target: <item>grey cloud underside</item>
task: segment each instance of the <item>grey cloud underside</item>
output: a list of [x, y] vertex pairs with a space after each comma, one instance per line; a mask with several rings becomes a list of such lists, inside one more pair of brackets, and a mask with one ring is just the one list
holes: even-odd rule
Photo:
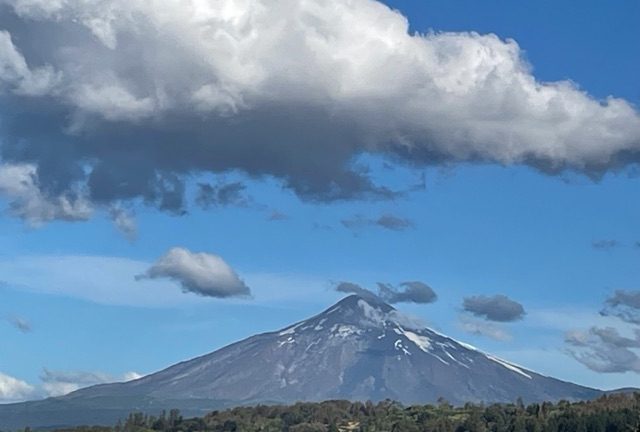
[[[336, 124], [319, 125], [321, 113], [304, 113], [305, 109], [296, 109], [289, 113], [282, 113], [271, 120], [273, 113], [258, 113], [242, 118], [201, 121], [193, 119], [173, 120], [174, 124], [107, 127], [76, 137], [68, 137], [59, 128], [63, 120], [45, 119], [36, 123], [37, 135], [33, 135], [34, 126], [31, 114], [10, 124], [2, 147], [3, 159], [9, 162], [37, 162], [39, 184], [46, 194], [54, 196], [72, 191], [77, 183], [85, 184], [92, 202], [104, 203], [139, 198], [164, 210], [182, 212], [186, 204], [184, 176], [198, 172], [223, 172], [238, 169], [256, 178], [271, 176], [280, 178], [299, 195], [308, 199], [325, 200], [388, 196], [392, 192], [376, 186], [364, 174], [348, 170], [353, 153], [343, 146], [349, 140]], [[200, 204], [210, 205], [212, 200], [206, 194]], [[91, 167], [87, 175], [82, 168], [87, 165]], [[96, 163], [91, 162], [97, 155], [101, 155]], [[24, 146], [25, 136], [29, 144]]]
[[503, 295], [496, 295], [491, 297], [483, 296], [475, 296], [464, 298], [463, 303], [463, 310], [476, 316], [481, 317], [491, 321], [504, 322], [516, 321], [522, 319], [526, 313], [523, 306], [519, 303]]
[[[62, 196], [70, 202], [86, 199], [94, 206], [135, 199], [179, 215], [186, 210], [185, 179], [195, 174], [239, 171], [254, 179], [276, 178], [303, 199], [325, 201], [345, 199], [392, 198], [397, 193], [376, 183], [353, 162], [361, 154], [376, 154], [413, 167], [469, 162], [526, 164], [549, 174], [571, 169], [594, 176], [638, 162], [640, 143], [640, 118], [627, 102], [612, 98], [599, 103], [567, 82], [536, 83], [515, 42], [469, 33], [410, 35], [405, 17], [372, 0], [324, 2], [319, 1], [254, 3], [250, 9], [236, 1], [211, 2], [203, 11], [174, 0], [159, 3], [113, 0], [95, 3], [0, 0], [0, 27], [4, 50], [0, 55], [1, 142], [0, 155], [5, 164], [30, 164], [37, 168], [36, 184], [47, 203]], [[48, 218], [87, 219], [89, 212], [49, 212]], [[383, 220], [381, 226], [398, 227], [397, 221]]]

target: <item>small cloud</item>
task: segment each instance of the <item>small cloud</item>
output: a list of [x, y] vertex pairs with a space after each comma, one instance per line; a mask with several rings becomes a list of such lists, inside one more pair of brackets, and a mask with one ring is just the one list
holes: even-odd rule
[[42, 384], [42, 390], [45, 395], [49, 397], [61, 396], [72, 392], [82, 388], [89, 387], [94, 385], [117, 382], [125, 382], [140, 378], [143, 376], [135, 372], [128, 372], [120, 376], [115, 376], [101, 372], [71, 371], [54, 371], [45, 368], [40, 377]]
[[0, 372], [0, 403], [20, 402], [33, 397], [35, 389], [34, 387], [23, 381]]
[[526, 313], [523, 306], [519, 303], [503, 295], [496, 295], [491, 297], [485, 296], [475, 296], [464, 298], [463, 303], [463, 309], [467, 312], [490, 321], [503, 322], [510, 322], [522, 319]]
[[468, 318], [464, 316], [460, 318], [459, 324], [462, 330], [468, 333], [476, 335], [483, 336], [499, 341], [510, 341], [512, 337], [505, 329], [493, 323]]
[[11, 316], [13, 317], [8, 317], [7, 320], [11, 325], [23, 333], [28, 333], [32, 331], [32, 326], [30, 322], [24, 318], [16, 316]]
[[427, 304], [437, 301], [437, 295], [429, 285], [419, 281], [408, 281], [400, 284], [400, 289], [394, 287], [390, 284], [378, 283], [378, 293], [381, 298], [387, 302], [392, 304], [401, 303], [410, 303]]
[[376, 297], [390, 304], [403, 303], [409, 303], [426, 304], [436, 302], [437, 296], [433, 289], [423, 282], [417, 281], [402, 282], [399, 289], [388, 283], [377, 283], [378, 289], [376, 293], [357, 284], [349, 282], [340, 282], [335, 285], [335, 290], [339, 292], [356, 294], [365, 297]]
[[413, 222], [408, 219], [395, 216], [391, 214], [385, 214], [380, 216], [377, 220], [373, 221], [374, 224], [383, 228], [396, 231], [400, 231], [408, 229], [413, 227]]
[[613, 295], [608, 298], [605, 302], [605, 307], [600, 311], [601, 315], [617, 317], [623, 321], [634, 324], [640, 324], [640, 290], [631, 291], [625, 290], [616, 290]]
[[377, 218], [366, 218], [361, 215], [357, 215], [350, 219], [345, 219], [341, 220], [341, 224], [346, 228], [353, 231], [357, 231], [369, 227], [377, 227], [394, 231], [402, 231], [415, 227], [411, 220], [387, 213]]
[[25, 221], [29, 226], [38, 227], [53, 220], [74, 221], [85, 221], [89, 219], [94, 211], [87, 197], [77, 191], [70, 191], [57, 195], [52, 195], [43, 191], [38, 168], [31, 164], [0, 164], [0, 195], [6, 196], [9, 202], [8, 208], [9, 213]]
[[565, 333], [565, 341], [568, 346], [568, 353], [585, 366], [594, 371], [602, 373], [616, 373], [633, 372], [640, 373], [640, 358], [635, 350], [640, 348], [640, 329], [635, 329], [633, 338], [621, 335], [617, 329], [610, 327], [601, 328], [592, 326], [588, 331], [576, 330]]
[[273, 210], [267, 218], [268, 221], [281, 221], [289, 219], [289, 216], [283, 213], [276, 210]]
[[239, 297], [247, 297], [251, 295], [249, 287], [242, 281], [231, 267], [219, 256], [207, 253], [195, 253], [180, 247], [174, 247], [156, 261], [144, 274], [136, 276], [136, 280], [167, 278], [180, 283], [184, 292], [191, 292], [202, 296], [218, 298]]
[[597, 250], [601, 250], [606, 251], [614, 249], [618, 247], [620, 243], [616, 240], [612, 239], [602, 239], [600, 240], [596, 240], [592, 242], [592, 247]]
[[112, 221], [118, 230], [131, 242], [135, 241], [137, 237], [137, 226], [134, 214], [120, 207], [112, 207], [109, 213]]
[[363, 227], [368, 226], [370, 221], [361, 216], [358, 215], [353, 218], [349, 219], [345, 219], [341, 220], [341, 224], [346, 228], [354, 231], [363, 228]]
[[[619, 329], [611, 326], [603, 327], [593, 326], [587, 330], [573, 330], [565, 333], [565, 342], [568, 346], [567, 353], [593, 371], [604, 373], [618, 373], [633, 372], [640, 373], [640, 357], [638, 353], [640, 349], [640, 328], [636, 327], [632, 330], [630, 335], [621, 334]], [[640, 324], [640, 291], [617, 290], [606, 299], [604, 307], [600, 312], [601, 316], [618, 318], [622, 322], [634, 325]]]
[[365, 297], [374, 296], [372, 297], [377, 297], [373, 292], [369, 290], [364, 288], [357, 284], [349, 282], [344, 282], [344, 281], [336, 284], [334, 289], [339, 292], [343, 293], [352, 294], [356, 294]]

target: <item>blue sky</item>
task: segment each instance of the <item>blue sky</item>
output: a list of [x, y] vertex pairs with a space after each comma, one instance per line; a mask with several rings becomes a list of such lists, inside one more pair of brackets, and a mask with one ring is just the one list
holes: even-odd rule
[[[566, 332], [612, 326], [629, 336], [634, 328], [631, 324], [598, 313], [616, 290], [640, 290], [640, 202], [635, 198], [640, 182], [633, 165], [607, 171], [597, 182], [575, 171], [550, 176], [521, 164], [455, 162], [447, 165], [408, 163], [378, 154], [360, 154], [355, 161], [379, 184], [412, 191], [390, 200], [351, 199], [332, 201], [302, 198], [275, 177], [245, 176], [240, 169], [224, 173], [224, 182], [240, 181], [246, 184], [244, 203], [206, 208], [191, 206], [186, 214], [176, 215], [135, 199], [124, 204], [135, 216], [137, 235], [132, 242], [117, 230], [106, 211], [98, 209], [88, 221], [48, 220], [34, 225], [7, 210], [0, 218], [0, 338], [0, 373], [41, 388], [44, 370], [76, 373], [92, 372], [117, 380], [129, 372], [146, 374], [258, 332], [276, 329], [322, 310], [341, 298], [332, 288], [335, 282], [350, 281], [371, 289], [379, 282], [425, 281], [440, 297], [433, 304], [400, 304], [397, 308], [419, 317], [434, 328], [544, 374], [600, 388], [640, 386], [639, 372], [602, 373], [573, 358], [565, 341]], [[408, 19], [412, 31], [493, 33], [517, 41], [539, 82], [570, 80], [598, 100], [613, 95], [637, 107], [640, 101], [639, 3], [630, 1], [582, 2], [577, 9], [574, 2], [434, 1], [388, 1]], [[182, 292], [177, 281], [163, 278], [134, 280], [174, 246], [220, 256], [252, 290], [253, 298], [210, 298]], [[525, 319], [507, 323], [490, 322], [462, 310], [464, 297], [503, 294], [525, 306]], [[405, 229], [390, 230], [370, 222], [383, 215], [393, 215], [410, 223]], [[504, 337], [497, 339], [464, 331], [469, 322], [499, 330]], [[187, 196], [193, 198], [209, 174], [187, 175]], [[17, 318], [28, 322], [31, 330], [21, 331], [14, 324]], [[361, 221], [351, 230], [343, 221]], [[12, 106], [4, 105], [3, 116], [9, 115]], [[4, 204], [9, 207], [12, 197], [5, 196]], [[275, 212], [287, 217], [273, 219]]]

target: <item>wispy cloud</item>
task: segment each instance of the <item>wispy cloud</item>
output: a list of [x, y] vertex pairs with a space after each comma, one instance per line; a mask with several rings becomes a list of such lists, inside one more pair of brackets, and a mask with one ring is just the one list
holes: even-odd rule
[[33, 330], [30, 322], [25, 318], [13, 315], [6, 318], [7, 322], [22, 333], [29, 333]]
[[110, 209], [109, 214], [116, 228], [131, 242], [135, 241], [137, 237], [138, 231], [135, 216], [132, 211], [128, 211], [123, 208], [118, 206], [115, 206]]
[[341, 223], [344, 227], [353, 231], [358, 231], [368, 227], [376, 227], [394, 231], [402, 231], [413, 228], [414, 226], [413, 222], [406, 218], [387, 213], [375, 218], [368, 218], [361, 215], [357, 215], [352, 218], [341, 220]]
[[269, 215], [267, 218], [268, 221], [283, 221], [289, 219], [288, 215], [277, 210], [273, 210]]
[[606, 299], [604, 308], [599, 312], [604, 316], [611, 316], [616, 317], [626, 322], [634, 324], [640, 324], [640, 290], [631, 291], [627, 290], [616, 290], [613, 295]]
[[605, 300], [604, 308], [599, 312], [602, 319], [609, 320], [610, 324], [604, 326], [594, 325], [587, 329], [573, 328], [565, 333], [565, 341], [568, 353], [591, 370], [602, 373], [616, 373], [633, 372], [640, 373], [640, 291], [617, 290]]
[[125, 382], [141, 378], [143, 375], [133, 372], [128, 372], [120, 376], [115, 376], [101, 372], [73, 371], [66, 371], [52, 370], [45, 368], [40, 376], [41, 384], [41, 389], [45, 396], [52, 397], [61, 396], [85, 387], [89, 387], [94, 385], [117, 382]]
[[632, 338], [621, 335], [617, 329], [610, 327], [601, 328], [592, 326], [589, 330], [575, 330], [566, 333], [565, 340], [569, 347], [568, 352], [578, 361], [594, 371], [604, 373], [621, 373], [630, 371], [640, 373], [640, 357], [635, 350], [640, 348], [640, 329], [636, 329]]
[[620, 244], [617, 240], [613, 239], [602, 239], [598, 240], [594, 240], [592, 243], [592, 246], [594, 249], [599, 250], [608, 251], [616, 248], [620, 246]]
[[497, 324], [470, 318], [465, 316], [461, 316], [458, 323], [460, 328], [464, 331], [471, 334], [488, 337], [495, 340], [504, 342], [512, 340], [512, 335], [503, 327]]

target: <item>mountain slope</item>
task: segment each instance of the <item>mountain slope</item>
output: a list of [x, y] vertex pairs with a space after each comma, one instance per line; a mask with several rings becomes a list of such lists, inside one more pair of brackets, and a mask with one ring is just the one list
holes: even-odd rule
[[434, 402], [441, 397], [455, 404], [470, 402], [514, 402], [519, 396], [526, 402], [566, 399], [570, 400], [589, 399], [602, 395], [601, 391], [549, 378], [515, 365], [411, 322], [392, 307], [376, 298], [349, 296], [319, 315], [279, 331], [254, 336], [198, 358], [177, 364], [159, 372], [128, 383], [102, 385], [80, 390], [60, 398], [0, 407], [0, 428], [21, 426], [26, 419], [34, 421], [31, 425], [74, 424], [90, 422], [73, 413], [94, 413], [93, 422], [112, 422], [133, 408], [154, 412], [164, 408], [178, 407], [194, 415], [210, 409], [242, 404], [263, 403], [283, 403], [332, 399], [369, 400], [394, 399], [408, 404]]

